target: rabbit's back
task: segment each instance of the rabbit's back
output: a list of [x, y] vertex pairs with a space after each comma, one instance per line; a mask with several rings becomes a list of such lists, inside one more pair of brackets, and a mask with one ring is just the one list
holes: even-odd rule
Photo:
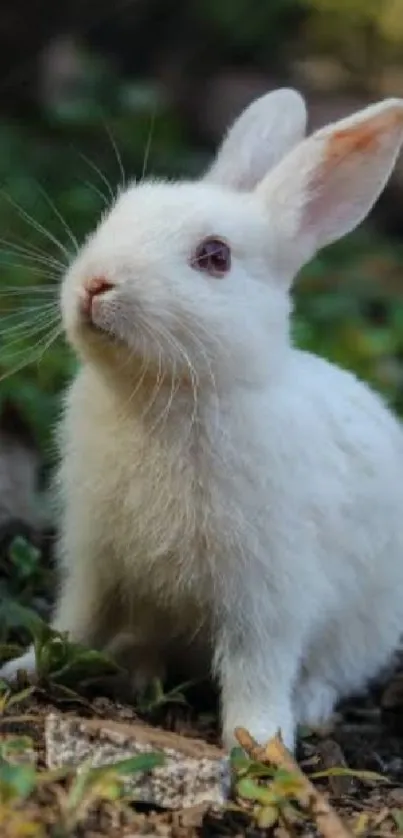
[[[327, 582], [327, 606], [339, 609], [360, 601], [367, 610], [376, 595], [379, 599], [384, 589], [392, 604], [396, 585], [396, 604], [403, 593], [403, 437], [401, 425], [389, 411], [380, 398], [354, 376], [317, 357], [295, 350], [275, 394], [267, 395], [267, 413], [277, 429], [276, 454], [279, 472], [278, 485], [284, 491], [284, 507], [287, 508], [287, 494], [292, 507], [289, 526], [301, 534], [297, 519], [301, 516], [310, 524], [305, 531], [311, 541], [311, 557], [305, 555], [304, 560], [311, 566], [313, 578], [318, 572]], [[296, 554], [304, 552], [300, 541], [295, 543]], [[275, 493], [275, 477], [270, 490]], [[300, 568], [296, 567], [296, 576], [300, 575]]]

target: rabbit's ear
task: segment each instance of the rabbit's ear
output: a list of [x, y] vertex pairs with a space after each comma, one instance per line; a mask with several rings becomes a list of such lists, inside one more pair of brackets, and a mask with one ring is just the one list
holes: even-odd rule
[[365, 109], [348, 118], [322, 128], [289, 153], [256, 189], [256, 194], [266, 205], [271, 226], [278, 241], [278, 256], [286, 271], [296, 271], [311, 258], [318, 249], [335, 241], [351, 231], [365, 218], [386, 184], [397, 158], [403, 139], [403, 99], [389, 99]]
[[244, 110], [229, 130], [218, 152], [215, 160], [205, 176], [205, 180], [237, 190], [253, 190], [266, 174], [305, 136], [307, 119], [305, 103], [301, 95], [296, 90], [284, 88], [269, 93], [257, 99]]

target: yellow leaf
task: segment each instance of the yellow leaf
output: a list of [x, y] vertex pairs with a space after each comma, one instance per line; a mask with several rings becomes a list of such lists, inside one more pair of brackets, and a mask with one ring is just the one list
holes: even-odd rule
[[361, 812], [354, 821], [352, 826], [352, 830], [355, 836], [359, 836], [363, 834], [368, 830], [369, 822], [370, 818], [368, 812]]
[[333, 767], [328, 769], [310, 774], [310, 779], [321, 779], [333, 776], [350, 776], [358, 779], [364, 782], [381, 782], [387, 784], [391, 781], [386, 777], [373, 771], [365, 770], [352, 769], [345, 767]]
[[268, 829], [274, 826], [278, 819], [279, 812], [277, 806], [264, 806], [258, 808], [256, 812], [256, 821], [259, 828], [264, 829]]

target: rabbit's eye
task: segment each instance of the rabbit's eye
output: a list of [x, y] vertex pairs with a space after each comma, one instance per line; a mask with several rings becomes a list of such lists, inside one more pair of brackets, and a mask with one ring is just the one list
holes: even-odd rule
[[215, 277], [222, 277], [230, 270], [231, 264], [231, 252], [229, 246], [222, 240], [218, 238], [210, 237], [200, 242], [191, 261], [192, 267]]

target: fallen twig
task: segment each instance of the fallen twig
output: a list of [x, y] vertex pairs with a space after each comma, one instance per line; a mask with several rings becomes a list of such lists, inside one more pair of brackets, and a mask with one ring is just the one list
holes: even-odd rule
[[325, 838], [354, 838], [353, 833], [338, 815], [326, 798], [312, 783], [299, 767], [292, 755], [285, 747], [279, 735], [270, 740], [264, 747], [260, 746], [244, 728], [237, 728], [234, 733], [240, 745], [253, 760], [272, 765], [286, 770], [300, 779], [300, 786], [295, 792], [296, 798], [302, 807], [309, 810], [316, 822], [318, 828]]

